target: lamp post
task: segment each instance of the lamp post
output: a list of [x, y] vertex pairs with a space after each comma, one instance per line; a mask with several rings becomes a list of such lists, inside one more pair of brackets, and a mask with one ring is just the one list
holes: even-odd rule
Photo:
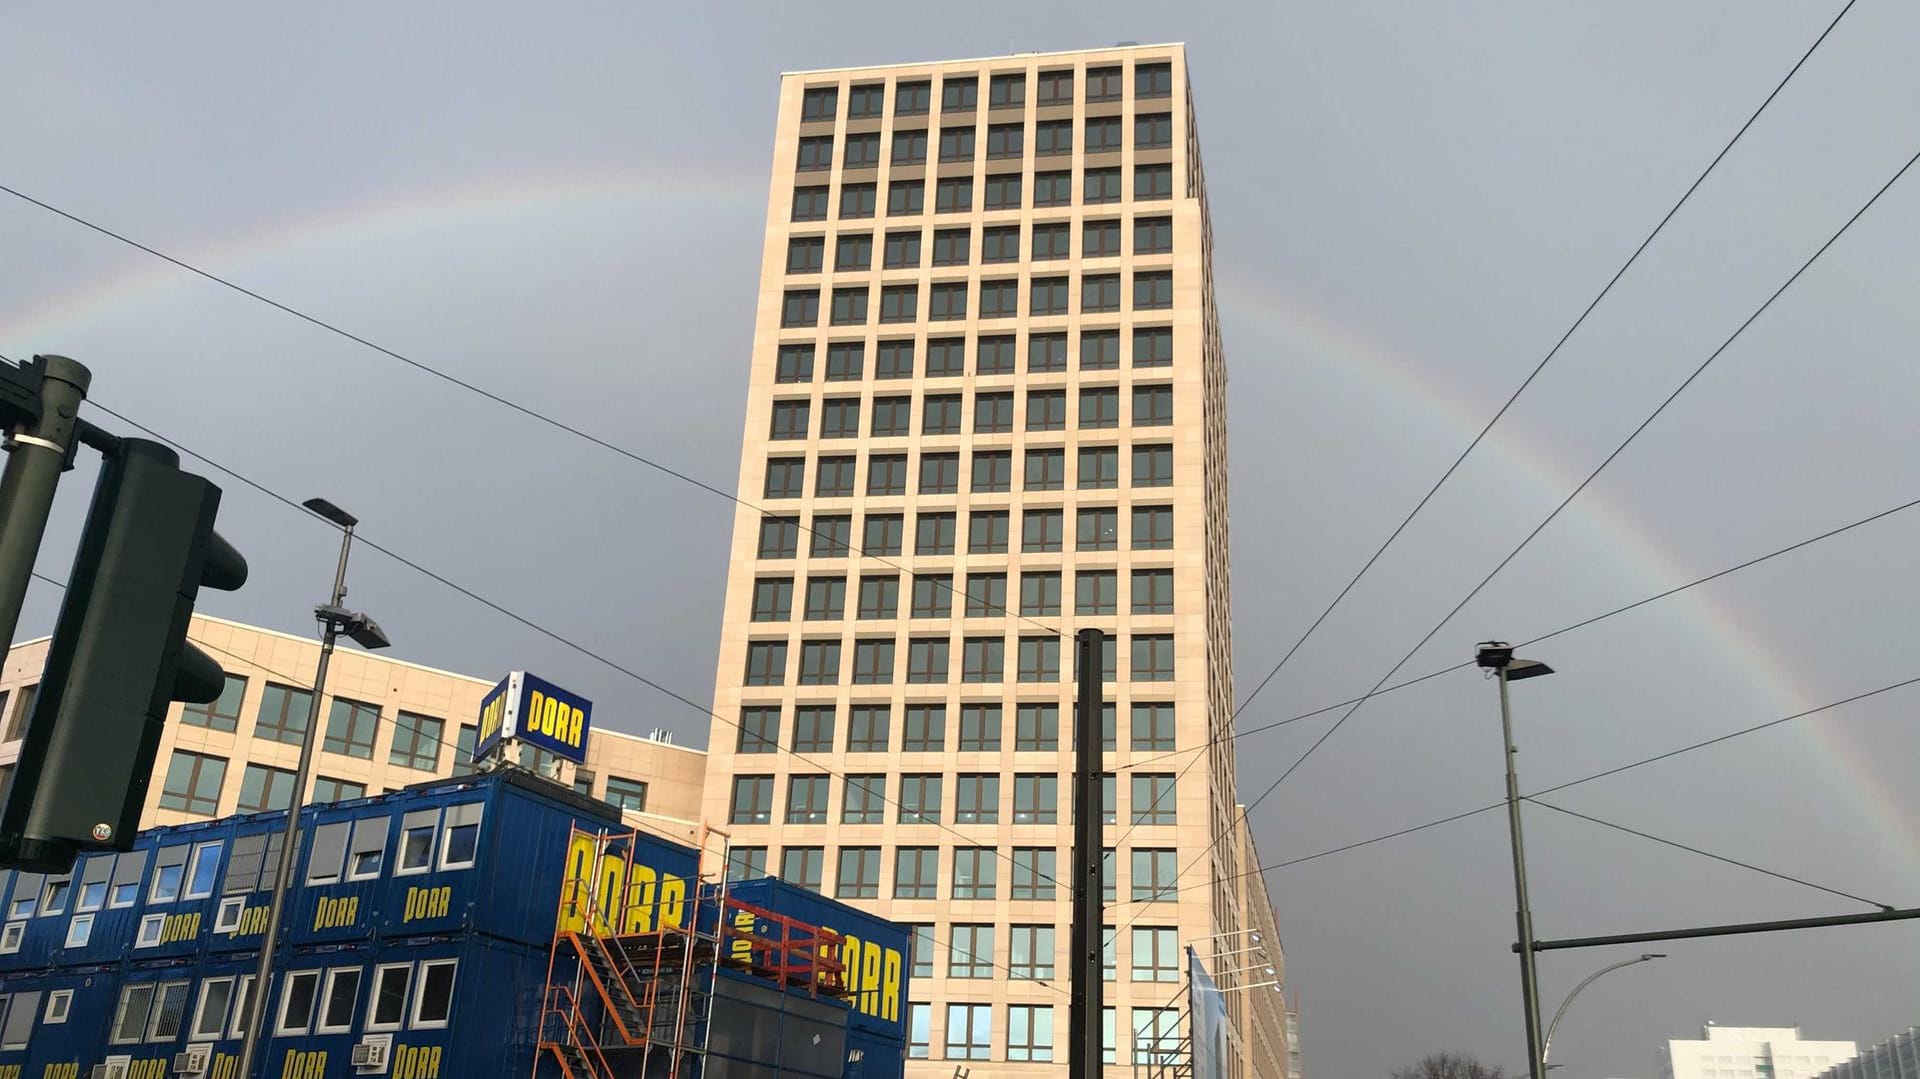
[[269, 903], [267, 923], [248, 1005], [248, 1018], [238, 1070], [239, 1079], [249, 1078], [263, 1032], [278, 934], [281, 926], [288, 883], [294, 868], [301, 810], [313, 769], [316, 732], [328, 668], [337, 637], [343, 633], [367, 650], [385, 648], [390, 643], [376, 622], [365, 614], [347, 610], [343, 605], [347, 592], [345, 580], [356, 518], [324, 499], [314, 498], [303, 503], [304, 507], [342, 530], [342, 541], [329, 602], [315, 608], [315, 616], [324, 628], [296, 777], [290, 799], [277, 872]]
[[1503, 736], [1507, 806], [1516, 899], [1516, 920], [1519, 942], [1525, 1027], [1530, 1079], [1545, 1079], [1544, 1060], [1533, 934], [1524, 857], [1519, 788], [1514, 758], [1517, 752], [1513, 739], [1508, 687], [1510, 681], [1549, 675], [1555, 672], [1546, 663], [1514, 657], [1514, 648], [1504, 642], [1490, 641], [1479, 644], [1476, 655], [1477, 666], [1492, 671], [1497, 679]]
[[1621, 961], [1602, 968], [1589, 975], [1574, 988], [1563, 1001], [1546, 1029], [1540, 1056], [1543, 1072], [1551, 1067], [1547, 1062], [1554, 1032], [1573, 1001], [1586, 987], [1604, 975], [1626, 967], [1666, 957], [1665, 953], [1646, 953], [1637, 957]]

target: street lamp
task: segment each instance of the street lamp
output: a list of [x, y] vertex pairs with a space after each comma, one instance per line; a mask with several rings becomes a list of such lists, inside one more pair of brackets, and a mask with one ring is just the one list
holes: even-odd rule
[[1626, 967], [1668, 957], [1663, 953], [1646, 953], [1637, 957], [1617, 962], [1592, 973], [1574, 988], [1563, 1001], [1546, 1029], [1541, 1052], [1541, 1062], [1543, 1072], [1552, 1066], [1547, 1063], [1554, 1032], [1574, 999], [1591, 983], [1606, 974]]
[[1514, 759], [1517, 752], [1513, 739], [1508, 687], [1510, 681], [1551, 675], [1555, 671], [1543, 662], [1514, 657], [1514, 648], [1505, 642], [1487, 641], [1477, 646], [1476, 665], [1493, 672], [1497, 679], [1505, 758], [1506, 794], [1516, 898], [1516, 918], [1519, 940], [1525, 1028], [1531, 1079], [1544, 1079], [1544, 1049], [1541, 1032], [1533, 934], [1524, 858], [1519, 789]]
[[347, 593], [345, 578], [356, 518], [325, 499], [315, 498], [305, 501], [302, 506], [342, 530], [342, 540], [330, 600], [313, 610], [323, 628], [320, 651], [296, 776], [290, 800], [276, 879], [271, 894], [266, 927], [248, 1008], [248, 1019], [237, 1077], [250, 1077], [265, 1018], [274, 956], [284, 908], [286, 891], [294, 866], [301, 810], [312, 774], [316, 732], [329, 663], [337, 639], [342, 633], [367, 650], [387, 647], [390, 642], [375, 620], [363, 613], [348, 610], [343, 605]]

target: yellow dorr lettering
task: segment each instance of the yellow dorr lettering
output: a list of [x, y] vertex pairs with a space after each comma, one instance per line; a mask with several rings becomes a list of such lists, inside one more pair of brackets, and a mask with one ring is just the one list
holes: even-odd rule
[[394, 1079], [412, 1079], [413, 1074], [412, 1067], [413, 1049], [403, 1044], [395, 1048], [393, 1055], [393, 1073]]
[[533, 733], [548, 733], [547, 726], [550, 721], [549, 702], [545, 695], [536, 690], [529, 693], [529, 714], [526, 728]]
[[623, 918], [623, 932], [632, 933], [650, 932], [655, 926], [654, 910], [658, 889], [658, 878], [654, 868], [637, 863], [633, 868], [633, 876], [629, 884], [626, 907]]
[[583, 711], [577, 708], [571, 708], [569, 712], [567, 728], [565, 739], [568, 744], [576, 748], [580, 747], [585, 715]]
[[861, 942], [857, 936], [847, 935], [842, 938], [840, 958], [843, 969], [844, 988], [852, 999], [855, 1007], [864, 1012], [864, 994], [866, 988], [863, 981], [863, 972], [860, 960], [861, 950]]
[[596, 842], [591, 835], [575, 834], [568, 848], [560, 925], [563, 930], [577, 932], [584, 930], [586, 925], [584, 909], [588, 898], [588, 884], [596, 851]]
[[429, 1060], [426, 1073], [426, 1079], [439, 1079], [442, 1048], [438, 1046], [431, 1046], [429, 1050]]
[[[757, 920], [752, 913], [745, 911], [738, 911], [734, 916], [734, 928], [741, 933], [752, 933]], [[745, 960], [751, 955], [751, 941], [739, 937], [732, 942], [731, 953], [736, 959]]]
[[890, 948], [885, 951], [883, 966], [881, 993], [882, 1007], [880, 1019], [897, 1022], [901, 1019], [901, 978], [903, 967], [903, 958], [899, 950]]
[[683, 878], [670, 874], [665, 874], [660, 890], [659, 913], [659, 922], [664, 927], [679, 927], [683, 922], [686, 891], [686, 882]]
[[881, 1013], [879, 989], [880, 991], [882, 958], [880, 946], [870, 941], [864, 941], [862, 945], [862, 979], [861, 1010], [867, 1014], [878, 1017]]
[[614, 931], [621, 921], [619, 911], [625, 880], [626, 866], [624, 862], [612, 857], [602, 859], [599, 875], [598, 900], [595, 916], [596, 925], [603, 931]]

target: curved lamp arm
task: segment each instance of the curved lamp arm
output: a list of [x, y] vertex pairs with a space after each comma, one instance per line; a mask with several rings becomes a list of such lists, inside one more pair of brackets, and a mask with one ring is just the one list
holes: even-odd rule
[[1544, 1074], [1554, 1032], [1573, 1000], [1590, 984], [1605, 974], [1630, 966], [1666, 957], [1664, 953], [1647, 953], [1631, 959], [1621, 961], [1602, 968], [1587, 977], [1572, 990], [1556, 1012], [1546, 1031], [1542, 1046], [1541, 1069]]

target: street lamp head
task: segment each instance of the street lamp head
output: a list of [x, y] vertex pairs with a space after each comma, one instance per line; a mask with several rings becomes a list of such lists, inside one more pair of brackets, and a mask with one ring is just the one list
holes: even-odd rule
[[328, 500], [321, 498], [311, 498], [302, 502], [303, 506], [324, 519], [344, 529], [351, 529], [357, 525], [357, 519]]
[[390, 641], [381, 628], [371, 617], [363, 613], [350, 611], [342, 607], [331, 605], [322, 605], [315, 608], [315, 617], [327, 625], [331, 631], [345, 635], [362, 647], [370, 650], [389, 647]]
[[1648, 961], [1658, 959], [1662, 959], [1667, 957], [1666, 953], [1644, 953], [1639, 957], [1641, 961]]
[[1554, 670], [1543, 662], [1514, 657], [1514, 647], [1506, 642], [1486, 641], [1477, 646], [1475, 662], [1482, 669], [1505, 672], [1505, 679], [1513, 681], [1553, 674]]
[[1257, 931], [1250, 933], [1249, 938], [1250, 942], [1257, 945], [1263, 943], [1263, 939], [1262, 934]]

